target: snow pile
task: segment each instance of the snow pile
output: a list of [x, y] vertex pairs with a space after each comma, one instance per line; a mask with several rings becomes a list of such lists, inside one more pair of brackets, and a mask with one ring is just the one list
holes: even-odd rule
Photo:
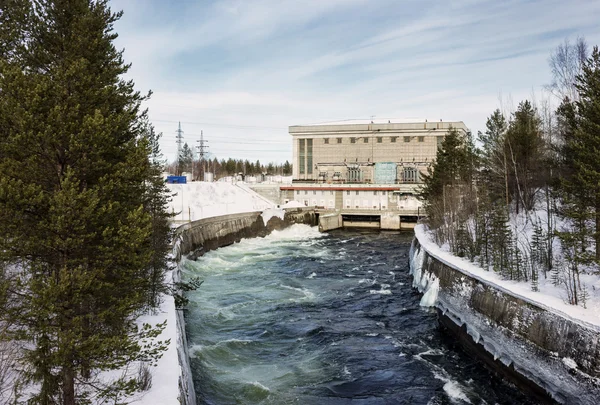
[[268, 208], [275, 208], [274, 204], [251, 190], [247, 188], [238, 187], [234, 184], [223, 182], [193, 182], [185, 184], [168, 184], [169, 191], [174, 194], [168, 210], [177, 214], [173, 219], [180, 221], [192, 221], [210, 217], [239, 213], [262, 211]]
[[283, 209], [279, 208], [268, 208], [262, 212], [261, 216], [263, 219], [263, 224], [264, 222], [265, 226], [272, 217], [277, 217], [283, 220], [285, 215], [285, 211]]
[[[548, 311], [556, 314], [584, 326], [600, 332], [600, 295], [598, 291], [590, 295], [587, 305], [587, 309], [580, 306], [566, 304], [563, 289], [553, 286], [551, 282], [540, 279], [539, 291], [532, 291], [528, 283], [502, 279], [500, 275], [492, 271], [486, 271], [476, 264], [454, 255], [448, 251], [448, 247], [440, 248], [432, 239], [432, 235], [425, 229], [424, 225], [420, 224], [415, 227], [415, 235], [423, 248], [427, 250], [428, 254], [445, 264], [469, 276], [508, 294], [512, 295]], [[421, 269], [416, 267], [418, 251], [411, 263], [411, 273], [415, 278], [415, 284], [417, 281], [417, 276], [421, 276]], [[413, 270], [413, 260], [415, 264], [415, 270]]]
[[305, 207], [305, 205], [293, 200], [291, 201], [290, 201], [285, 204], [281, 205], [281, 208], [300, 208]]

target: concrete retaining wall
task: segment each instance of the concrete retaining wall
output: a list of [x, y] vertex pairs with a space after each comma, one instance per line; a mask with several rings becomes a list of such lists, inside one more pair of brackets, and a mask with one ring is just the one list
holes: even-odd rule
[[264, 237], [272, 231], [283, 229], [295, 223], [299, 223], [317, 226], [315, 213], [313, 209], [295, 208], [285, 210], [284, 219], [274, 216], [265, 225], [260, 212], [242, 213], [203, 219], [180, 226], [176, 233], [180, 241], [180, 255], [189, 255], [193, 259], [198, 257], [211, 250], [238, 242], [243, 238]]
[[509, 378], [523, 389], [537, 396], [541, 402], [549, 403], [556, 402], [566, 404], [599, 404], [600, 398], [600, 331], [592, 327], [561, 316], [499, 290], [438, 260], [426, 251], [415, 237], [411, 251], [411, 267], [421, 266], [416, 275], [440, 283], [436, 304], [441, 326], [454, 334], [467, 350], [476, 355], [497, 372]]

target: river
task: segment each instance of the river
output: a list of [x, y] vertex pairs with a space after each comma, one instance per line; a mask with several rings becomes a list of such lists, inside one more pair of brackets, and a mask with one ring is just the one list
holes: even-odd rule
[[419, 306], [420, 295], [410, 287], [412, 282], [408, 269], [408, 255], [412, 234], [392, 232], [336, 231], [325, 234], [305, 225], [296, 225], [263, 238], [244, 240], [237, 244], [210, 252], [196, 261], [183, 260], [184, 279], [197, 276], [205, 281], [200, 288], [188, 294], [190, 304], [185, 316], [194, 382], [199, 404], [227, 405], [232, 404], [494, 404], [531, 404], [535, 402], [490, 373], [481, 365], [452, 344], [452, 339], [439, 331], [435, 311]]

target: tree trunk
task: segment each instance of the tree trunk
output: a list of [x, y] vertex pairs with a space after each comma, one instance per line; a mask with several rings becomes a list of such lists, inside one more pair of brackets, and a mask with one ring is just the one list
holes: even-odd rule
[[595, 232], [594, 236], [595, 242], [595, 256], [596, 262], [600, 263], [600, 194], [596, 194], [595, 215]]
[[75, 377], [73, 368], [74, 367], [70, 364], [63, 369], [63, 385], [62, 389], [63, 393], [63, 405], [76, 405], [75, 398]]

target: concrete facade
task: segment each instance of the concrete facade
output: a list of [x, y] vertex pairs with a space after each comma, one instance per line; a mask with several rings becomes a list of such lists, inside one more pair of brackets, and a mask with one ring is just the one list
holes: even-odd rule
[[404, 211], [417, 213], [421, 205], [414, 195], [416, 185], [383, 185], [349, 184], [340, 185], [326, 184], [297, 184], [281, 187], [281, 203], [284, 204], [290, 201], [294, 201], [306, 206], [312, 206], [326, 209], [347, 210]]
[[387, 121], [352, 121], [337, 123], [288, 127], [293, 140], [293, 179], [300, 182], [343, 183], [376, 183], [376, 164], [390, 163], [395, 165], [395, 173], [390, 178], [389, 184], [411, 184], [420, 182], [419, 173], [424, 173], [435, 158], [438, 146], [450, 129], [454, 128], [464, 135], [469, 131], [462, 121], [446, 122], [393, 122]]

